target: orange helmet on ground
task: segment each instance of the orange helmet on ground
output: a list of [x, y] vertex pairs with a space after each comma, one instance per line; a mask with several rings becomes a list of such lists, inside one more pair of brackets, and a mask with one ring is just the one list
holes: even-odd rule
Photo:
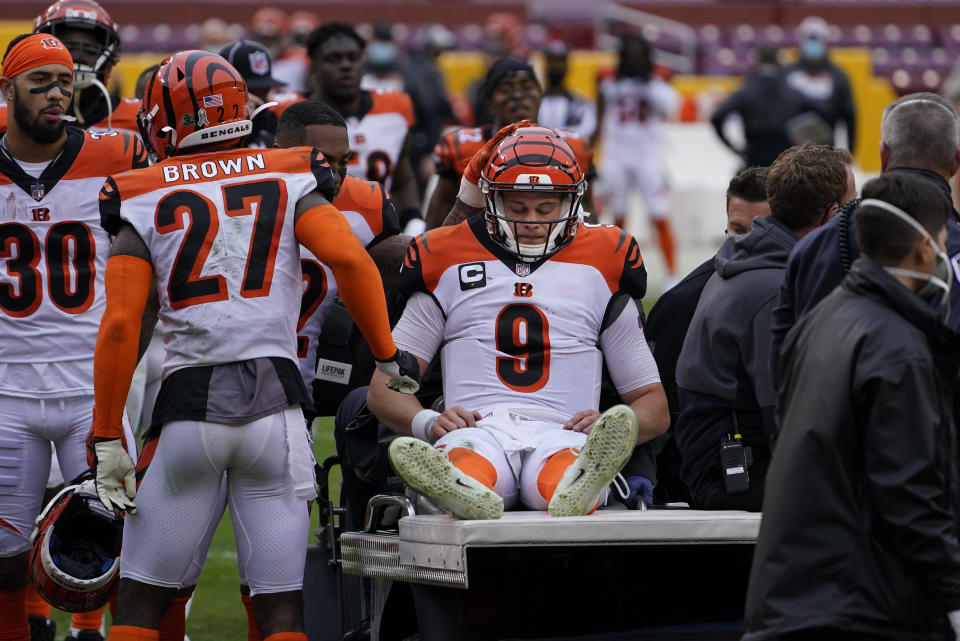
[[[480, 178], [480, 186], [486, 205], [485, 217], [487, 230], [494, 241], [524, 261], [531, 262], [547, 257], [571, 242], [578, 228], [580, 204], [587, 185], [584, 175], [570, 146], [556, 131], [544, 127], [532, 126], [518, 129], [497, 146]], [[557, 218], [535, 221], [513, 218], [504, 206], [504, 194], [510, 192], [556, 194], [562, 198]], [[544, 244], [526, 245], [518, 242], [520, 235], [517, 228], [519, 224], [527, 225], [534, 224], [549, 225]]]
[[184, 150], [200, 147], [207, 149], [231, 147], [237, 145], [237, 139], [244, 138], [252, 132], [252, 122], [247, 106], [247, 88], [241, 75], [223, 58], [207, 51], [193, 50], [176, 54], [165, 60], [147, 82], [138, 119], [141, 135], [148, 149], [159, 160], [179, 154]]

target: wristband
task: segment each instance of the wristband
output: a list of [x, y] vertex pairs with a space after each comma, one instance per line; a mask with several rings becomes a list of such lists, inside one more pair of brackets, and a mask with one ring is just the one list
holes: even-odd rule
[[460, 188], [457, 197], [460, 201], [469, 206], [480, 209], [485, 207], [483, 196], [479, 186], [467, 180], [465, 176], [461, 179]]
[[429, 434], [430, 429], [435, 421], [439, 418], [440, 413], [430, 409], [423, 409], [414, 416], [411, 425], [411, 430], [414, 437], [428, 443], [432, 443]]

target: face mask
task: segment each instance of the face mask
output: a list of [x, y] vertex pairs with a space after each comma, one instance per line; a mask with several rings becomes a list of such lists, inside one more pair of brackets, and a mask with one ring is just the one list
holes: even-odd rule
[[915, 293], [924, 298], [932, 298], [939, 290], [942, 291], [940, 305], [948, 305], [947, 315], [949, 315], [949, 293], [951, 288], [952, 278], [950, 260], [942, 248], [938, 246], [929, 232], [912, 217], [902, 210], [887, 202], [875, 199], [866, 199], [859, 203], [861, 207], [870, 206], [879, 208], [893, 214], [911, 226], [919, 233], [924, 236], [936, 252], [936, 265], [933, 273], [931, 274], [898, 268], [888, 267], [884, 268], [891, 274], [909, 277], [924, 281], [926, 283]]
[[382, 41], [375, 41], [370, 44], [367, 53], [367, 57], [371, 64], [380, 67], [386, 67], [394, 63], [397, 57], [397, 50], [393, 43]]
[[801, 54], [804, 59], [813, 60], [819, 60], [825, 57], [826, 53], [826, 45], [823, 41], [816, 39], [806, 39], [801, 46]]

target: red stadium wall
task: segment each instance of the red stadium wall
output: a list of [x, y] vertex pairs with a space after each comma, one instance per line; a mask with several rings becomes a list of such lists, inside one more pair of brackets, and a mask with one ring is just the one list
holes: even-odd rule
[[[159, 2], [151, 0], [104, 0], [103, 4], [120, 24], [177, 24], [198, 23], [210, 17], [229, 17], [231, 21], [247, 22], [255, 11], [267, 3], [289, 10], [311, 10], [324, 20], [380, 20], [412, 24], [441, 22], [450, 25], [482, 22], [491, 12], [502, 11], [514, 13], [520, 17], [536, 16], [548, 17], [556, 12], [571, 16], [579, 10], [583, 19], [591, 19], [590, 4], [577, 0], [542, 0], [490, 2], [471, 2], [467, 0], [336, 0], [318, 1], [206, 0], [202, 2], [178, 0]], [[668, 18], [695, 25], [710, 24], [725, 26], [740, 24], [768, 24], [795, 25], [808, 15], [817, 14], [833, 24], [936, 24], [960, 21], [960, 4], [917, 0], [892, 3], [864, 0], [860, 2], [817, 4], [802, 4], [768, 1], [687, 0], [683, 2], [623, 0], [619, 3]], [[33, 19], [44, 3], [36, 0], [3, 0], [4, 20]]]

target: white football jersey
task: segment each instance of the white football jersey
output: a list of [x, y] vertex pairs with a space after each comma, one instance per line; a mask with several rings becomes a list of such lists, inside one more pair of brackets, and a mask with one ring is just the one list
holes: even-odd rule
[[115, 176], [102, 188], [101, 212], [108, 230], [122, 219], [134, 227], [150, 250], [160, 307], [160, 326], [165, 348], [164, 377], [181, 368], [222, 364], [258, 358], [279, 357], [296, 361], [296, 330], [301, 290], [300, 249], [294, 234], [295, 210], [298, 200], [319, 187], [317, 182], [333, 180], [320, 152], [307, 148], [255, 150], [235, 149], [170, 158], [152, 167]]
[[[316, 356], [317, 341], [326, 317], [337, 296], [337, 284], [331, 270], [318, 259], [305, 247], [301, 246], [300, 251], [303, 280], [303, 291], [299, 318], [297, 326], [297, 349], [301, 373], [308, 390], [316, 377]], [[333, 204], [344, 215], [361, 244], [368, 247], [388, 236], [399, 233], [399, 224], [392, 204], [382, 186], [378, 183], [347, 176]]]
[[[573, 241], [550, 258], [533, 264], [522, 262], [491, 240], [480, 216], [459, 225], [431, 230], [411, 243], [401, 274], [409, 290], [427, 293], [439, 309], [432, 324], [442, 324], [442, 332], [429, 339], [425, 323], [409, 322], [406, 311], [393, 332], [397, 345], [428, 361], [440, 347], [445, 406], [459, 405], [472, 411], [497, 405], [543, 410], [568, 417], [579, 410], [598, 407], [603, 364], [600, 341], [620, 294], [642, 297], [647, 277], [636, 240], [618, 228], [581, 225]], [[649, 382], [660, 380], [650, 356]], [[649, 350], [644, 341], [635, 349]]]
[[0, 332], [5, 337], [0, 343], [0, 394], [45, 398], [93, 394], [93, 353], [104, 305], [104, 272], [111, 240], [100, 224], [98, 195], [105, 179], [111, 174], [147, 165], [146, 151], [140, 139], [117, 131], [97, 135], [69, 126], [66, 144], [60, 155], [36, 179], [30, 176], [4, 151], [0, 152]]
[[361, 179], [379, 182], [389, 191], [394, 171], [401, 155], [408, 132], [414, 121], [412, 101], [407, 93], [391, 91], [364, 91], [360, 116], [349, 116], [346, 120], [351, 149], [355, 154], [348, 167], [348, 174]]
[[620, 147], [630, 147], [635, 153], [637, 144], [661, 144], [663, 140], [663, 121], [671, 117], [679, 106], [679, 96], [672, 86], [660, 78], [653, 75], [648, 81], [632, 78], [609, 77], [602, 80], [599, 87], [603, 100], [604, 109], [602, 128], [604, 145], [616, 145]]

